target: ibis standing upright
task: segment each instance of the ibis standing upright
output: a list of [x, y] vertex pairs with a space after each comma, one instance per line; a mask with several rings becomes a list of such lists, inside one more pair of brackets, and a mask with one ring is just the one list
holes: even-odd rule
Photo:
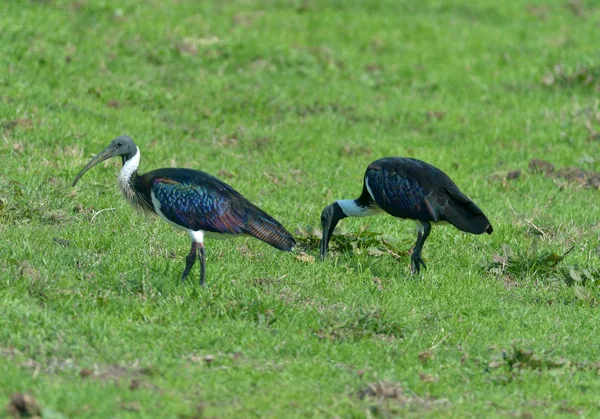
[[141, 174], [137, 173], [140, 157], [140, 150], [129, 136], [123, 135], [114, 139], [107, 148], [94, 157], [79, 173], [73, 181], [73, 187], [87, 171], [99, 163], [112, 157], [121, 156], [123, 165], [118, 175], [118, 184], [124, 196], [134, 207], [143, 211], [154, 213], [171, 225], [187, 231], [192, 241], [190, 252], [186, 258], [186, 266], [182, 276], [182, 282], [188, 276], [197, 258], [199, 258], [201, 267], [200, 284], [205, 285], [205, 258], [204, 238], [227, 238], [239, 236], [252, 236], [282, 251], [291, 251], [295, 243], [293, 236], [275, 219], [249, 201], [232, 187], [217, 178], [199, 170], [179, 168], [164, 168]]
[[488, 219], [480, 208], [460, 190], [456, 184], [441, 170], [425, 162], [413, 158], [387, 157], [372, 162], [367, 168], [364, 176], [362, 193], [358, 199], [348, 200], [339, 200], [324, 209], [321, 216], [323, 233], [321, 243], [321, 257], [325, 258], [332, 232], [340, 220], [347, 217], [361, 217], [386, 213], [398, 218], [415, 220], [418, 237], [411, 256], [411, 273], [419, 273], [421, 267], [427, 268], [420, 254], [424, 244], [430, 233], [432, 223], [449, 223], [462, 231], [475, 234], [492, 233], [493, 229]]

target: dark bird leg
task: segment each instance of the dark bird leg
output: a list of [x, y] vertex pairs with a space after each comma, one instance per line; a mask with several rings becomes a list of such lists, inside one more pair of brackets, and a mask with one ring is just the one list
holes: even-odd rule
[[198, 257], [200, 261], [200, 285], [204, 287], [205, 283], [206, 267], [205, 269], [206, 261], [205, 248], [203, 243], [198, 243], [198, 251], [199, 255]]
[[196, 260], [197, 256], [197, 248], [199, 244], [200, 243], [194, 242], [192, 242], [191, 249], [187, 257], [186, 258], [186, 266], [184, 271], [182, 275], [182, 281], [183, 283], [189, 274]]
[[429, 235], [431, 230], [431, 224], [427, 221], [420, 221], [422, 225], [423, 230], [418, 231], [417, 240], [416, 244], [413, 250], [411, 257], [411, 274], [419, 274], [421, 265], [426, 270], [426, 266], [424, 262], [421, 257], [421, 253], [424, 243]]

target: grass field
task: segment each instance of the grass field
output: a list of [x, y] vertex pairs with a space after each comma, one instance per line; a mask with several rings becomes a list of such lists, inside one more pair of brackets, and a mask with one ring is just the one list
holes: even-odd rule
[[[593, 1], [390, 0], [88, 1], [4, 1], [0, 5], [0, 398], [1, 415], [39, 408], [43, 417], [287, 417], [494, 416], [533, 417], [600, 414], [600, 325], [597, 312], [600, 299], [600, 99], [600, 7]], [[179, 282], [190, 243], [187, 235], [156, 219], [139, 216], [120, 195], [114, 178], [121, 164], [116, 158], [88, 172], [75, 189], [69, 185], [85, 163], [119, 134], [131, 134], [142, 152], [141, 171], [174, 166], [201, 169], [223, 179], [298, 234], [303, 248], [289, 255], [255, 240], [207, 241], [207, 287], [198, 287], [198, 266], [187, 285]], [[365, 167], [376, 158], [393, 155], [421, 158], [443, 169], [486, 212], [494, 227], [493, 235], [472, 236], [447, 227], [434, 228], [423, 254], [429, 268], [419, 278], [409, 275], [409, 252], [415, 241], [414, 223], [387, 217], [344, 220], [331, 257], [321, 263], [310, 227], [318, 227], [321, 209], [336, 199], [358, 197]], [[381, 235], [392, 238], [395, 257], [383, 249]], [[23, 408], [16, 393], [26, 394]]]

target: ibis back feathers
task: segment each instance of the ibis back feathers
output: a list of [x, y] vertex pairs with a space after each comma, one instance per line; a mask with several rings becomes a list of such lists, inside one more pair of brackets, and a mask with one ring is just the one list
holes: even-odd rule
[[165, 168], [152, 171], [131, 178], [133, 190], [140, 191], [145, 209], [156, 212], [155, 203], [159, 205], [160, 213], [171, 222], [185, 229], [225, 235], [251, 235], [280, 250], [291, 251], [296, 241], [293, 237], [279, 222], [255, 205], [226, 183], [211, 175], [198, 170], [173, 168]]
[[370, 164], [365, 173], [362, 193], [357, 202], [363, 206], [371, 206], [373, 201], [383, 210], [396, 217], [431, 222], [438, 222], [445, 221], [463, 231], [475, 234], [492, 233], [493, 229], [489, 221], [480, 208], [463, 193], [459, 189], [455, 183], [441, 170], [425, 162], [411, 158], [389, 157], [377, 160]]

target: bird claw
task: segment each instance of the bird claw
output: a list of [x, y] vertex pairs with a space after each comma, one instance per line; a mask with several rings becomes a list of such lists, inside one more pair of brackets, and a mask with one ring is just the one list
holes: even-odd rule
[[420, 254], [414, 254], [412, 255], [411, 256], [411, 273], [414, 274], [419, 274], [421, 266], [425, 269], [426, 269], [426, 265], [422, 259]]

